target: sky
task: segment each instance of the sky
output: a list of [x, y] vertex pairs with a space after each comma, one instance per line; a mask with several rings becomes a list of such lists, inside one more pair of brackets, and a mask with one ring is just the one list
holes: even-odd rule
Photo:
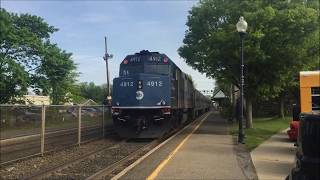
[[93, 82], [99, 85], [106, 82], [106, 70], [105, 63], [102, 57], [104, 56], [104, 36], [107, 36], [108, 48], [108, 52], [114, 56], [109, 62], [110, 80], [118, 76], [120, 62], [124, 59], [126, 55], [133, 54], [142, 50], [156, 51], [165, 54], [171, 59], [186, 73], [191, 74], [196, 84], [197, 90], [213, 90], [214, 86], [214, 80], [206, 78], [205, 74], [201, 74], [187, 65], [179, 55], [177, 49], [181, 46], [187, 28], [186, 23], [189, 9], [198, 3], [197, 1], [180, 0], [172, 1], [142, 1], [137, 0], [133, 1], [94, 1], [74, 0], [70, 1], [48, 0], [1, 0], [1, 7], [10, 12], [21, 13], [28, 13], [42, 17], [48, 24], [60, 29], [51, 36], [51, 41], [58, 44], [59, 47], [71, 53], [80, 73], [79, 82]]

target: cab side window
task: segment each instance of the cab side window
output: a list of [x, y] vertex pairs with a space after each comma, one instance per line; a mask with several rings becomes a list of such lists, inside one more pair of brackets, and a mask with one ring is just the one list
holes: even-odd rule
[[312, 111], [320, 111], [320, 87], [311, 87], [311, 93], [312, 107]]

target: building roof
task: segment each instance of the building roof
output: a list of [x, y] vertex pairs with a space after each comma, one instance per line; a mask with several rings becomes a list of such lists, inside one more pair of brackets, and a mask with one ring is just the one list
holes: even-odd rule
[[218, 91], [213, 95], [213, 99], [227, 98], [227, 96], [220, 90]]
[[79, 104], [83, 105], [97, 105], [97, 103], [91, 99], [89, 99], [85, 101]]

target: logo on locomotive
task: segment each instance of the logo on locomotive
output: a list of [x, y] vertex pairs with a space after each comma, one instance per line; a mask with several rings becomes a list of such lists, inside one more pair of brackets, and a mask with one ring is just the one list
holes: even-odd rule
[[139, 91], [136, 92], [136, 99], [138, 100], [142, 100], [144, 96], [144, 93], [143, 92], [139, 90]]

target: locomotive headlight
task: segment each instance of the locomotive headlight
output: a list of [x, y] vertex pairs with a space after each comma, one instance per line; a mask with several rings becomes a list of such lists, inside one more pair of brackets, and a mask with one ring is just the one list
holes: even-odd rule
[[165, 105], [167, 103], [164, 101], [165, 100], [161, 101], [161, 105]]

